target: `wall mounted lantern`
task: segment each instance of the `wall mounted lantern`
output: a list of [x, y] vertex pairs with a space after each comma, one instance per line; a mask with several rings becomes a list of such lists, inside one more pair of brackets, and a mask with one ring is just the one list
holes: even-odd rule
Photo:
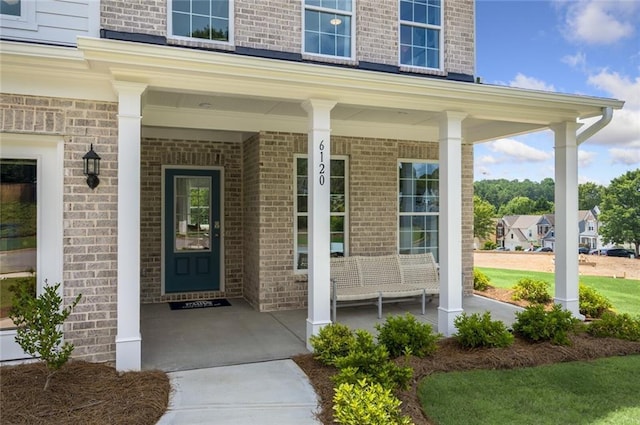
[[92, 143], [90, 149], [83, 157], [84, 163], [84, 173], [87, 177], [86, 183], [91, 189], [95, 189], [99, 185], [100, 181], [98, 177], [100, 173], [100, 162], [101, 158], [93, 149]]

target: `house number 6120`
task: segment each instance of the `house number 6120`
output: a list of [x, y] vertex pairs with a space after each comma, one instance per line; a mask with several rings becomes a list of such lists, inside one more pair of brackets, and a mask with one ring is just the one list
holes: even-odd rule
[[324, 140], [322, 140], [319, 145], [320, 162], [319, 163], [319, 183], [322, 187], [325, 183], [325, 171], [326, 165], [324, 159], [324, 148], [325, 150]]

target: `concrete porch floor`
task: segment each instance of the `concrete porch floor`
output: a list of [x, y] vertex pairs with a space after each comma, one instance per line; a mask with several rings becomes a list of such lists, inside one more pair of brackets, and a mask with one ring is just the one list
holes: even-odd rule
[[[294, 355], [307, 352], [305, 341], [307, 310], [296, 310], [262, 313], [255, 310], [242, 298], [232, 298], [228, 307], [207, 308], [187, 310], [170, 310], [168, 303], [141, 305], [142, 359], [142, 369], [158, 369], [169, 372], [287, 359]], [[419, 321], [429, 323], [436, 329], [438, 298], [427, 304], [426, 315], [421, 315], [419, 302], [408, 302], [388, 303], [383, 305], [383, 319], [377, 319], [377, 305], [366, 305], [338, 308], [336, 320], [354, 329], [365, 329], [375, 334], [375, 324], [383, 322], [388, 315], [403, 315], [408, 312], [413, 314]], [[463, 299], [463, 309], [468, 313], [490, 311], [494, 320], [501, 320], [511, 327], [519, 307], [478, 296], [468, 296]]]

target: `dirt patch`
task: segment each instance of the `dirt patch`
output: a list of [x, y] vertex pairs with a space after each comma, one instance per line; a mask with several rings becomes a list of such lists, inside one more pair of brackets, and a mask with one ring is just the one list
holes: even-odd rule
[[[474, 266], [478, 267], [549, 272], [554, 273], [555, 254], [551, 253], [509, 252], [483, 251], [474, 251]], [[602, 276], [640, 280], [640, 259], [635, 259], [590, 255], [579, 255], [579, 275], [594, 276]]]
[[[417, 396], [417, 385], [421, 379], [434, 373], [478, 369], [506, 369], [535, 366], [560, 362], [593, 360], [597, 358], [623, 355], [640, 354], [640, 343], [609, 338], [593, 338], [586, 334], [571, 336], [572, 346], [555, 346], [549, 343], [532, 344], [517, 338], [512, 346], [505, 348], [465, 350], [461, 348], [453, 338], [440, 340], [435, 354], [425, 359], [414, 357], [397, 359], [398, 364], [410, 366], [414, 371], [414, 376], [408, 389], [397, 393], [402, 402], [403, 413], [410, 416], [416, 425], [433, 425], [423, 412]], [[335, 368], [323, 365], [313, 359], [312, 354], [296, 356], [294, 360], [307, 375], [320, 399], [318, 418], [326, 425], [333, 424], [333, 402], [334, 387], [331, 378], [336, 372]]]
[[4, 366], [0, 368], [2, 384], [0, 388], [0, 404], [2, 423], [11, 424], [35, 424], [69, 425], [84, 424], [91, 425], [128, 424], [151, 425], [156, 423], [167, 409], [170, 390], [169, 378], [164, 372], [152, 371], [119, 373], [114, 368], [107, 365], [77, 361], [71, 361], [64, 366], [52, 377], [49, 389], [45, 392], [43, 388], [47, 373], [46, 366], [42, 362], [15, 366]]

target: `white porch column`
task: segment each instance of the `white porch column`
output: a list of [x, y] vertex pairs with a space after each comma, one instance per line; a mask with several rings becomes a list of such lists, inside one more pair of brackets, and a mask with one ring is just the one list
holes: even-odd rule
[[114, 81], [113, 86], [118, 95], [119, 110], [118, 111], [118, 225], [117, 238], [118, 242], [117, 301], [116, 369], [121, 370], [141, 370], [140, 299], [140, 145], [141, 123], [141, 96], [146, 88], [146, 84], [118, 81]]
[[323, 326], [330, 323], [330, 147], [330, 112], [337, 102], [326, 100], [310, 99], [301, 104], [308, 114], [308, 186], [309, 190], [308, 205], [308, 314], [306, 330], [307, 349], [312, 350], [309, 341], [310, 336], [316, 335]]
[[444, 112], [440, 118], [439, 135], [439, 187], [440, 205], [439, 228], [440, 301], [438, 309], [438, 331], [446, 336], [450, 336], [455, 333], [454, 319], [462, 312], [463, 283], [462, 278], [462, 177], [462, 122], [467, 114], [458, 112]]
[[578, 157], [576, 132], [581, 125], [575, 122], [565, 122], [551, 127], [555, 134], [555, 258], [555, 302], [560, 304], [566, 309], [572, 312], [575, 317], [583, 318], [579, 312], [578, 276], [579, 272], [578, 259], [578, 162]]

